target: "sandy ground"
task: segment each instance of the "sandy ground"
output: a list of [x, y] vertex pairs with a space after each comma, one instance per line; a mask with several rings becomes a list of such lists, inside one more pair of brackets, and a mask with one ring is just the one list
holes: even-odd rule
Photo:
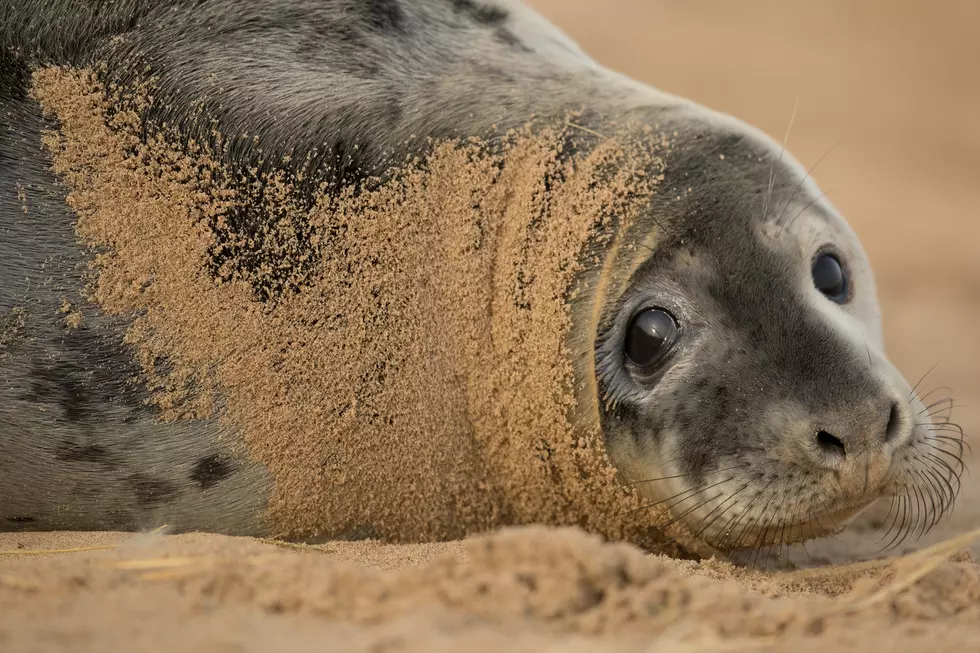
[[[463, 543], [395, 547], [373, 543], [333, 544], [312, 550], [291, 550], [256, 541], [196, 535], [0, 534], [0, 651], [200, 650], [204, 651], [335, 650], [586, 650], [826, 650], [913, 651], [926, 645], [971, 652], [980, 647], [980, 571], [969, 561], [945, 562], [927, 553], [892, 566], [869, 565], [765, 575], [711, 562], [698, 566], [644, 555], [629, 547], [600, 543], [578, 533], [529, 529]], [[788, 146], [808, 167], [833, 148], [816, 170], [817, 181], [862, 236], [877, 271], [890, 356], [912, 380], [939, 362], [925, 386], [951, 388], [958, 405], [955, 416], [970, 435], [980, 428], [980, 340], [974, 334], [980, 315], [980, 261], [975, 251], [980, 232], [974, 203], [980, 198], [980, 126], [972, 112], [978, 101], [980, 3], [964, 0], [927, 3], [889, 0], [780, 0], [534, 0], [534, 4], [605, 64], [645, 81], [745, 119], [778, 136], [784, 132], [798, 94], [799, 108]], [[914, 545], [924, 548], [980, 526], [980, 481], [967, 480], [954, 515]], [[807, 547], [816, 561], [846, 563], [871, 556], [876, 539], [861, 522], [841, 537]], [[99, 547], [83, 551], [38, 555], [36, 550]], [[812, 565], [813, 561], [795, 550], [792, 561]]]

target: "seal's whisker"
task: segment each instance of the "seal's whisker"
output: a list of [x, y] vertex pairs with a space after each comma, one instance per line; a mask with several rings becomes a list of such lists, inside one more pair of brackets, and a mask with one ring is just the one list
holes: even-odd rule
[[[793, 200], [820, 163], [844, 141], [843, 134], [834, 144], [821, 155], [818, 159], [807, 171], [795, 188], [793, 192], [782, 206], [775, 214], [778, 216], [777, 221], [781, 221], [784, 216], [785, 212], [789, 207]], [[784, 225], [783, 228], [784, 229], [789, 225]]]
[[[777, 554], [777, 559], [783, 559], [789, 556], [791, 548], [791, 544], [794, 540], [794, 529], [799, 529], [802, 537], [803, 524], [800, 519], [803, 513], [803, 506], [797, 499], [795, 502], [797, 509], [791, 516], [791, 518], [784, 521], [783, 529], [780, 534], [780, 548]], [[789, 532], [787, 537], [787, 527]], [[785, 554], [783, 550], [785, 547]]]
[[[890, 509], [888, 514], [893, 515], [891, 522], [885, 532], [876, 542], [880, 543], [889, 537], [889, 536], [899, 522], [899, 516], [902, 510], [905, 499], [905, 492], [906, 488], [904, 483], [902, 487], [903, 492], [894, 496], [892, 502], [895, 510]], [[883, 546], [880, 550], [884, 550]]]
[[934, 522], [930, 525], [930, 529], [935, 526], [950, 508], [955, 500], [955, 494], [952, 486], [947, 484], [945, 488], [939, 476], [937, 476], [934, 470], [927, 466], [917, 472], [922, 478], [926, 479], [933, 491], [939, 495], [940, 505], [937, 511], [935, 508]]
[[[626, 484], [626, 485], [631, 486], [665, 480], [690, 477], [694, 474], [686, 473], [688, 474], [680, 474], [634, 481]], [[715, 470], [714, 473], [721, 473], [739, 468], [736, 466], [731, 466], [733, 467], [724, 468], [719, 470]]]
[[762, 220], [764, 223], [768, 215], [768, 211], [775, 180], [775, 168], [776, 164], [781, 162], [784, 155], [789, 136], [798, 111], [800, 96], [798, 91], [795, 101], [793, 109], [781, 147], [778, 158], [771, 161], [767, 192], [765, 200]]
[[917, 457], [914, 460], [919, 463], [925, 468], [933, 470], [938, 474], [940, 478], [945, 479], [945, 483], [950, 489], [955, 497], [962, 487], [962, 481], [959, 475], [953, 472], [949, 466], [942, 461], [933, 460]]
[[971, 446], [964, 434], [955, 429], [941, 428], [930, 429], [930, 434], [925, 441], [940, 443], [949, 443], [955, 446], [959, 450], [961, 455]]
[[[947, 489], [938, 484], [935, 478], [927, 473], [931, 471], [927, 463], [915, 467], [910, 470], [911, 474], [918, 478], [917, 485], [922, 489], [924, 497], [929, 499], [929, 508], [928, 514], [935, 516], [937, 512], [941, 512], [942, 507], [945, 503], [947, 496]], [[935, 502], [938, 498], [939, 504], [938, 509]]]
[[[824, 511], [827, 515], [831, 522], [833, 527], [832, 533], [837, 533], [844, 529], [837, 523], [833, 516], [830, 512], [830, 505], [825, 505]], [[837, 539], [835, 535], [833, 539]]]
[[966, 454], [972, 455], [972, 445], [962, 436], [948, 435], [940, 432], [930, 435], [931, 439], [943, 444], [950, 443], [956, 447], [960, 457], [962, 457]]
[[908, 533], [908, 537], [913, 543], [918, 542], [922, 535], [916, 536], [916, 532], [919, 528], [919, 521], [923, 519], [923, 514], [926, 508], [925, 499], [922, 495], [922, 489], [918, 483], [912, 483], [912, 493], [915, 498], [915, 503], [912, 504], [914, 509], [912, 512], [912, 522], [909, 527]]
[[[949, 498], [951, 504], [962, 485], [959, 479], [954, 476], [952, 483], [948, 476], [941, 473], [941, 470], [936, 467], [935, 463], [921, 458], [917, 456], [915, 460], [922, 463], [921, 471], [927, 474], [937, 482], [943, 491], [943, 495]], [[954, 489], [953, 481], [957, 485]]]
[[[935, 445], [927, 442], [926, 445], [929, 449], [919, 449], [917, 446], [912, 448], [919, 454], [916, 459], [934, 466], [938, 466], [944, 469], [959, 483], [963, 474], [966, 469], [963, 459], [949, 451]], [[937, 454], [945, 454], [946, 458], [940, 458]]]
[[[930, 396], [940, 390], [948, 392], [952, 392], [952, 388], [949, 386], [938, 386], [918, 397], [919, 401], [923, 402]], [[913, 394], [910, 394], [909, 403], [917, 397]]]
[[872, 535], [874, 535], [881, 531], [887, 523], [893, 512], [897, 501], [898, 495], [894, 495], [890, 497], [889, 505], [889, 509], [885, 516], [879, 525], [872, 531]]
[[893, 538], [888, 542], [883, 544], [877, 549], [877, 553], [881, 553], [888, 550], [895, 541], [904, 526], [905, 516], [907, 509], [907, 504], [908, 500], [907, 495], [903, 493], [898, 499], [897, 509], [892, 522], [882, 537], [877, 541], [880, 543], [890, 536]]
[[[748, 530], [756, 520], [755, 516], [750, 516], [748, 520], [743, 523], [740, 531], [734, 542], [739, 545], [744, 538]], [[746, 515], [754, 502], [761, 496], [766, 494], [776, 479], [772, 478], [761, 490], [755, 494], [746, 506]], [[765, 511], [772, 499], [772, 494], [768, 499], [760, 512], [764, 514]], [[741, 522], [741, 516], [738, 521]]]
[[903, 496], [903, 505], [901, 521], [899, 527], [891, 541], [884, 547], [884, 550], [890, 550], [899, 546], [909, 537], [909, 523], [908, 519], [912, 510], [911, 499], [907, 492]]
[[671, 496], [656, 502], [637, 507], [632, 509], [623, 511], [621, 514], [627, 515], [642, 511], [673, 500], [680, 496], [692, 493], [692, 496], [697, 493], [694, 488], [688, 488]]
[[[768, 566], [769, 562], [774, 546], [782, 544], [782, 539], [785, 532], [786, 523], [784, 519], [782, 529], [778, 540], [772, 540], [769, 544], [763, 562], [762, 569], [765, 570]], [[775, 510], [773, 512], [773, 516], [770, 521], [770, 525], [766, 527], [766, 534], [767, 534], [775, 521], [775, 517], [782, 514], [788, 496], [784, 494], [782, 499]]]
[[930, 429], [939, 430], [945, 430], [956, 431], [961, 435], [965, 435], [964, 431], [961, 425], [955, 422], [948, 420], [938, 422], [933, 421], [922, 423], [917, 423], [917, 426], [925, 426]]
[[[806, 502], [800, 501], [797, 497], [798, 511], [798, 517], [795, 522], [798, 524], [799, 534], [798, 538], [794, 538], [792, 530], [790, 533], [790, 538], [795, 539], [802, 540], [804, 551], [809, 555], [805, 545], [806, 539], [804, 532], [805, 525], [810, 525], [811, 529], [811, 537], [812, 535], [812, 524], [809, 524], [807, 507]], [[804, 517], [808, 521], [804, 522]], [[807, 513], [805, 517], [804, 516], [805, 511]]]
[[[713, 513], [739, 495], [745, 489], [752, 483], [746, 482], [739, 488], [729, 495], [724, 501], [714, 508], [706, 515], [702, 518], [695, 530], [693, 537], [698, 538], [716, 521], [727, 512], [727, 508], [717, 515], [709, 522], [707, 521]], [[737, 504], [732, 504], [732, 506]]]
[[911, 397], [914, 397], [916, 391], [918, 387], [935, 368], [939, 365], [940, 361], [938, 361], [930, 367], [926, 372], [914, 385], [911, 389], [909, 394], [911, 402]]
[[[826, 513], [826, 506], [820, 511], [813, 513], [813, 520], [819, 527], [823, 533], [827, 533], [829, 534], [834, 532], [834, 530], [824, 525], [820, 520], [821, 512]], [[829, 536], [834, 539], [838, 539], [832, 535]]]
[[[725, 534], [731, 535], [738, 522], [751, 504], [754, 499], [758, 496], [759, 492], [755, 492], [749, 500], [749, 503], [739, 511], [735, 512], [718, 532], [718, 536], [728, 539]], [[716, 548], [729, 551], [737, 548], [737, 539], [730, 543], [720, 544], [718, 542], [719, 537], [711, 539], [710, 544]], [[737, 504], [733, 504], [722, 513], [728, 513], [732, 508], [737, 508]]]
[[668, 506], [667, 510], [680, 503], [712, 488], [731, 480], [730, 478], [700, 489], [694, 488], [689, 488], [672, 496], [625, 512], [624, 514], [632, 514], [641, 511], [650, 509], [681, 497], [678, 502]]
[[[962, 440], [965, 436], [964, 431], [960, 425], [952, 422], [943, 422], [938, 424], [932, 423], [920, 423], [915, 426], [927, 427], [927, 430], [937, 432], [950, 432], [959, 434], [959, 439]], [[934, 436], [938, 438], [942, 436]]]
[[957, 496], [963, 485], [961, 476], [949, 471], [949, 466], [933, 460], [920, 459], [919, 461], [927, 468], [934, 471], [940, 478], [944, 480], [955, 496]]
[[948, 457], [952, 457], [956, 459], [959, 465], [965, 467], [965, 458], [966, 450], [969, 444], [958, 437], [954, 435], [934, 434], [920, 443], [923, 444], [934, 450], [942, 452]]
[[964, 461], [959, 457], [948, 451], [939, 447], [930, 444], [929, 446], [934, 452], [943, 454], [954, 460], [958, 468], [957, 472], [946, 460], [938, 457], [933, 453], [929, 452], [923, 452], [923, 454], [944, 467], [958, 479], [966, 468]]
[[927, 429], [930, 433], [928, 440], [944, 443], [951, 443], [958, 449], [961, 455], [966, 452], [972, 453], [972, 447], [960, 425], [942, 425], [935, 427], [931, 427]]
[[786, 227], [787, 229], [803, 214], [811, 207], [820, 200], [824, 197], [824, 193], [822, 192], [816, 196], [809, 201], [799, 212], [795, 214], [793, 218], [787, 223]]
[[913, 484], [912, 489], [916, 497], [915, 510], [915, 518], [911, 530], [913, 534], [918, 527], [921, 518], [922, 525], [919, 534], [915, 539], [917, 543], [921, 538], [925, 531], [925, 525], [927, 521], [926, 513], [927, 511], [925, 500], [921, 487], [917, 484]]
[[[773, 517], [770, 521], [765, 530], [765, 537], [763, 540], [763, 545], [766, 546], [765, 541], [769, 540], [765, 556], [763, 559], [762, 569], [765, 570], [768, 566], [774, 545], [781, 544], [782, 533], [779, 540], [775, 539], [775, 532], [778, 527], [775, 517], [782, 514], [787, 497], [784, 495], [777, 507], [773, 512]], [[783, 532], [785, 528], [785, 521], [783, 524]]]
[[953, 395], [948, 395], [929, 404], [925, 404], [922, 410], [917, 414], [928, 413], [931, 415], [934, 408], [940, 408], [944, 409], [953, 405]]
[[949, 405], [952, 406], [953, 399], [952, 396], [948, 396], [924, 406], [924, 407], [918, 414], [920, 415], [929, 411], [939, 406]]
[[640, 480], [626, 483], [627, 486], [634, 486], [642, 484], [650, 483], [667, 480], [682, 478], [687, 478], [693, 476], [690, 474], [679, 474], [675, 475], [672, 475], [654, 478]]
[[762, 493], [762, 490], [754, 492], [744, 507], [733, 515], [731, 517], [723, 528], [719, 531], [719, 535], [722, 535], [727, 542], [725, 544], [725, 549], [731, 551], [739, 548], [742, 532], [734, 538], [730, 537], [746, 515], [754, 502]]
[[944, 419], [943, 424], [948, 421], [951, 411], [955, 408], [962, 408], [967, 406], [964, 404], [956, 404], [950, 403], [949, 405], [937, 407], [934, 412], [929, 412], [929, 417], [933, 418], [938, 415], [945, 413], [947, 415], [942, 419]]
[[711, 502], [723, 496], [724, 496], [723, 492], [714, 496], [699, 503], [676, 516], [671, 519], [661, 527], [665, 529], [679, 521], [689, 514], [701, 508]]
[[[769, 525], [775, 517], [778, 511], [774, 510], [770, 514], [769, 520], [760, 532], [755, 541], [752, 548], [754, 552], [753, 561], [753, 565], [755, 565], [757, 561], [758, 555], [761, 551], [761, 547], [764, 543], [764, 538], [768, 530]], [[776, 496], [775, 492], [770, 494], [769, 498], [763, 506], [763, 507], [759, 514], [765, 515], [772, 501]]]
[[[800, 530], [800, 536], [802, 540], [801, 544], [804, 552], [811, 563], [815, 560], [813, 555], [809, 550], [806, 542], [814, 537], [813, 522], [813, 515], [812, 510], [807, 510], [805, 525], [801, 525]], [[805, 528], [809, 527], [809, 536], [805, 535]]]

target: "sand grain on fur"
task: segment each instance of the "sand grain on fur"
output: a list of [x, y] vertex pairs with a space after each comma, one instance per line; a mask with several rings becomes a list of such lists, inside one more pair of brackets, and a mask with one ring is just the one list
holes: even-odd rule
[[[266, 223], [246, 232], [232, 223], [231, 212], [257, 200], [231, 182], [236, 173], [203, 145], [174, 146], [164, 129], [143, 139], [139, 103], [152, 101], [148, 93], [126, 101], [104, 90], [94, 73], [51, 68], [36, 72], [34, 94], [60, 127], [45, 139], [78, 218], [78, 236], [95, 254], [91, 298], [110, 314], [134, 316], [126, 339], [137, 346], [154, 400], [172, 420], [219, 416], [242, 441], [245, 454], [270, 468], [276, 480], [268, 517], [276, 534], [297, 537], [365, 534], [392, 540], [446, 539], [513, 523], [579, 524], [616, 538], [640, 533], [664, 517], [652, 511], [623, 518], [636, 503], [631, 490], [616, 483], [599, 435], [594, 395], [573, 387], [573, 366], [590, 364], [589, 340], [569, 338], [576, 314], [591, 320], [595, 281], [608, 245], [655, 191], [661, 142], [649, 127], [566, 154], [562, 148], [580, 133], [571, 125], [543, 124], [505, 135], [502, 148], [477, 141], [434, 143], [430, 154], [407, 164], [382, 185], [322, 194], [308, 210], [297, 205], [288, 177], [276, 171], [261, 178]], [[214, 271], [216, 251], [231, 251]]]

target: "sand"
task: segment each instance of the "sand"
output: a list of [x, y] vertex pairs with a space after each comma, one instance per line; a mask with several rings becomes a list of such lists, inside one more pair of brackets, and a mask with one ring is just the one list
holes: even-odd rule
[[[330, 544], [316, 550], [293, 550], [246, 539], [196, 535], [22, 534], [0, 536], [0, 562], [0, 650], [249, 650], [495, 650], [505, 646], [521, 650], [862, 650], [902, 652], [937, 645], [956, 652], [977, 650], [980, 585], [976, 564], [926, 556], [905, 560], [896, 567], [858, 566], [773, 574], [742, 570], [719, 562], [691, 563], [650, 556], [626, 544], [604, 544], [579, 532], [529, 528], [471, 541], [428, 545]], [[902, 371], [916, 378], [940, 360], [929, 387], [953, 385], [958, 404], [975, 405], [980, 392], [975, 324], [980, 316], [980, 267], [976, 262], [976, 174], [980, 169], [980, 132], [972, 116], [978, 94], [971, 64], [980, 58], [972, 36], [980, 20], [975, 4], [950, 1], [913, 12], [913, 3], [738, 3], [699, 0], [685, 3], [538, 1], [538, 5], [604, 63], [758, 124], [774, 135], [784, 132], [798, 87], [802, 96], [789, 147], [810, 166], [843, 135], [846, 140], [818, 167], [817, 180], [863, 237], [878, 275], [890, 353]], [[847, 562], [865, 557], [874, 547], [873, 514], [840, 537], [807, 547], [815, 562]], [[924, 546], [980, 526], [980, 485], [968, 480], [953, 516], [913, 546]], [[25, 550], [116, 545], [116, 548], [35, 556]], [[969, 434], [977, 430], [977, 415], [967, 407], [957, 415]], [[798, 550], [790, 560], [810, 560]]]
[[[515, 128], [496, 146], [478, 140], [435, 142], [430, 152], [389, 172], [383, 183], [330, 194], [324, 187], [311, 209], [293, 205], [300, 193], [280, 171], [245, 180], [267, 189], [259, 199], [230, 181], [237, 175], [208, 145], [184, 145], [162, 128], [144, 138], [139, 105], [151, 102], [152, 89], [131, 101], [106, 92], [93, 71], [51, 67], [36, 71], [31, 93], [59, 126], [43, 137], [77, 218], [76, 233], [94, 255], [88, 295], [108, 315], [135, 316], [124, 338], [134, 346], [162, 420], [217, 417], [241, 435], [240, 454], [267, 467], [276, 485], [266, 519], [275, 535], [291, 539], [330, 538], [361, 531], [388, 542], [446, 540], [511, 524], [577, 525], [615, 539], [636, 539], [668, 518], [663, 510], [627, 516], [641, 504], [633, 487], [618, 483], [604, 450], [593, 391], [585, 403], [576, 398], [572, 360], [589, 360], [590, 341], [572, 335], [574, 314], [581, 314], [587, 334], [595, 332], [600, 274], [654, 190], [663, 166], [656, 150], [666, 142], [645, 125], [626, 126], [597, 140], [588, 130], [558, 121]], [[259, 206], [268, 220], [257, 233], [235, 224], [235, 214]], [[591, 147], [563, 149], [585, 138]]]
[[[760, 650], [777, 644], [799, 650], [846, 644], [879, 650], [898, 641], [909, 647], [941, 638], [965, 651], [980, 645], [980, 569], [970, 560], [949, 561], [925, 553], [893, 565], [805, 571], [773, 577], [717, 562], [693, 563], [649, 555], [626, 543], [605, 543], [580, 531], [526, 527], [460, 542], [422, 545], [334, 543], [314, 547], [288, 548], [251, 539], [209, 535], [29, 534], [0, 536], [0, 579], [0, 643], [5, 651], [170, 650], [177, 647], [227, 651], [305, 650], [408, 651], [509, 648], [519, 650]], [[37, 545], [92, 549], [32, 556]]]

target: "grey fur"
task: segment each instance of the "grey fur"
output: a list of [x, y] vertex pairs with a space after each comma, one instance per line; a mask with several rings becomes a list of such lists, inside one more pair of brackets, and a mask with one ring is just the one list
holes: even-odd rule
[[[691, 508], [688, 524], [721, 544], [746, 544], [709, 521], [728, 495], [761, 542], [813, 536], [820, 529], [779, 536], [762, 521], [769, 503], [785, 523], [828, 502], [833, 516], [844, 495], [856, 506], [915, 481], [901, 469], [855, 499], [846, 467], [827, 470], [809, 458], [812, 430], [823, 428], [846, 434], [848, 445], [914, 466], [907, 443], [935, 444], [925, 427], [913, 427], [910, 414], [922, 406], [902, 399], [909, 388], [882, 355], [873, 280], [858, 241], [796, 163], [756, 130], [606, 70], [540, 17], [513, 0], [77, 0], [4, 0], [0, 9], [0, 370], [0, 528], [142, 528], [167, 523], [176, 529], [260, 534], [271, 482], [267, 474], [225, 446], [236, 437], [215, 421], [160, 423], [137, 383], [132, 355], [122, 343], [126, 322], [100, 314], [81, 297], [87, 254], [76, 243], [69, 209], [40, 148], [41, 112], [26, 96], [27, 74], [36, 65], [105, 63], [104, 77], [131, 83], [155, 74], [162, 100], [150, 118], [176, 126], [187, 137], [208, 139], [212, 120], [233, 142], [228, 155], [240, 166], [278, 167], [286, 158], [307, 162], [318, 177], [338, 187], [380, 174], [432, 138], [483, 135], [523, 124], [531, 117], [584, 109], [587, 123], [599, 127], [608, 119], [643, 118], [677, 132], [664, 186], [638, 230], [662, 224], [669, 232], [620, 296], [608, 298], [596, 341], [596, 370], [601, 394], [609, 399], [603, 422], [611, 455], [626, 477], [655, 500], [680, 489], [705, 500], [724, 489], [713, 504], [677, 503], [675, 513]], [[637, 305], [668, 306], [682, 323], [682, 339], [669, 364], [654, 378], [639, 378], [623, 366], [623, 334]], [[824, 306], [809, 280], [809, 263], [817, 247], [829, 244], [847, 251], [861, 296], [850, 308]], [[799, 406], [801, 433], [778, 430], [788, 406]], [[66, 301], [84, 311], [80, 328], [67, 326], [60, 308]], [[860, 324], [870, 340], [867, 361], [849, 329]], [[883, 443], [888, 420], [902, 433], [897, 445]], [[666, 470], [683, 479], [663, 485], [650, 479]], [[243, 215], [242, 229], [263, 216]]]

